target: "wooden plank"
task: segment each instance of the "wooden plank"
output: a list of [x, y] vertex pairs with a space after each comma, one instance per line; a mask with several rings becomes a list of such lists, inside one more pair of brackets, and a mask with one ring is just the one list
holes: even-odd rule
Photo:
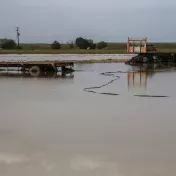
[[147, 41], [147, 38], [128, 38], [128, 41]]

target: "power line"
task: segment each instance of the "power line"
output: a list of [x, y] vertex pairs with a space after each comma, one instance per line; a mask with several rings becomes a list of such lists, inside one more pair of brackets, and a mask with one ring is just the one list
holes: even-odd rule
[[20, 34], [19, 27], [16, 27], [17, 37], [18, 46], [19, 48], [20, 38]]

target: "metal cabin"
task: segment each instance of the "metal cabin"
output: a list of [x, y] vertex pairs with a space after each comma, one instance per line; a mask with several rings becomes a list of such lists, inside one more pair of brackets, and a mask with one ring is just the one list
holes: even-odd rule
[[130, 53], [147, 53], [147, 38], [129, 38], [128, 36], [127, 48], [127, 52]]

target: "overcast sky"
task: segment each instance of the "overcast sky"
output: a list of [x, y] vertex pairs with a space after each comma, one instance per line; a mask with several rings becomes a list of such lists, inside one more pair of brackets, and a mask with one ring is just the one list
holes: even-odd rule
[[0, 38], [11, 38], [16, 39], [15, 28], [17, 24], [20, 28], [21, 34], [21, 42], [35, 43], [52, 42], [53, 40], [57, 40], [61, 42], [65, 42], [76, 39], [76, 37], [80, 36], [93, 39], [95, 41], [100, 41], [102, 40], [110, 42], [126, 42], [128, 37], [148, 37], [148, 41], [169, 41], [176, 42], [176, 0], [101, 0], [0, 0], [0, 16], [1, 20], [0, 27]]

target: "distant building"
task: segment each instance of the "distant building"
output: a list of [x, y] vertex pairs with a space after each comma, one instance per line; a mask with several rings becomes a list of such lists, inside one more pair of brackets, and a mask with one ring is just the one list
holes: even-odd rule
[[148, 44], [147, 42], [147, 38], [128, 38], [127, 47], [127, 52], [130, 53], [147, 53], [156, 52], [157, 50], [153, 44]]
[[127, 48], [127, 52], [130, 53], [147, 53], [147, 38], [128, 38]]

